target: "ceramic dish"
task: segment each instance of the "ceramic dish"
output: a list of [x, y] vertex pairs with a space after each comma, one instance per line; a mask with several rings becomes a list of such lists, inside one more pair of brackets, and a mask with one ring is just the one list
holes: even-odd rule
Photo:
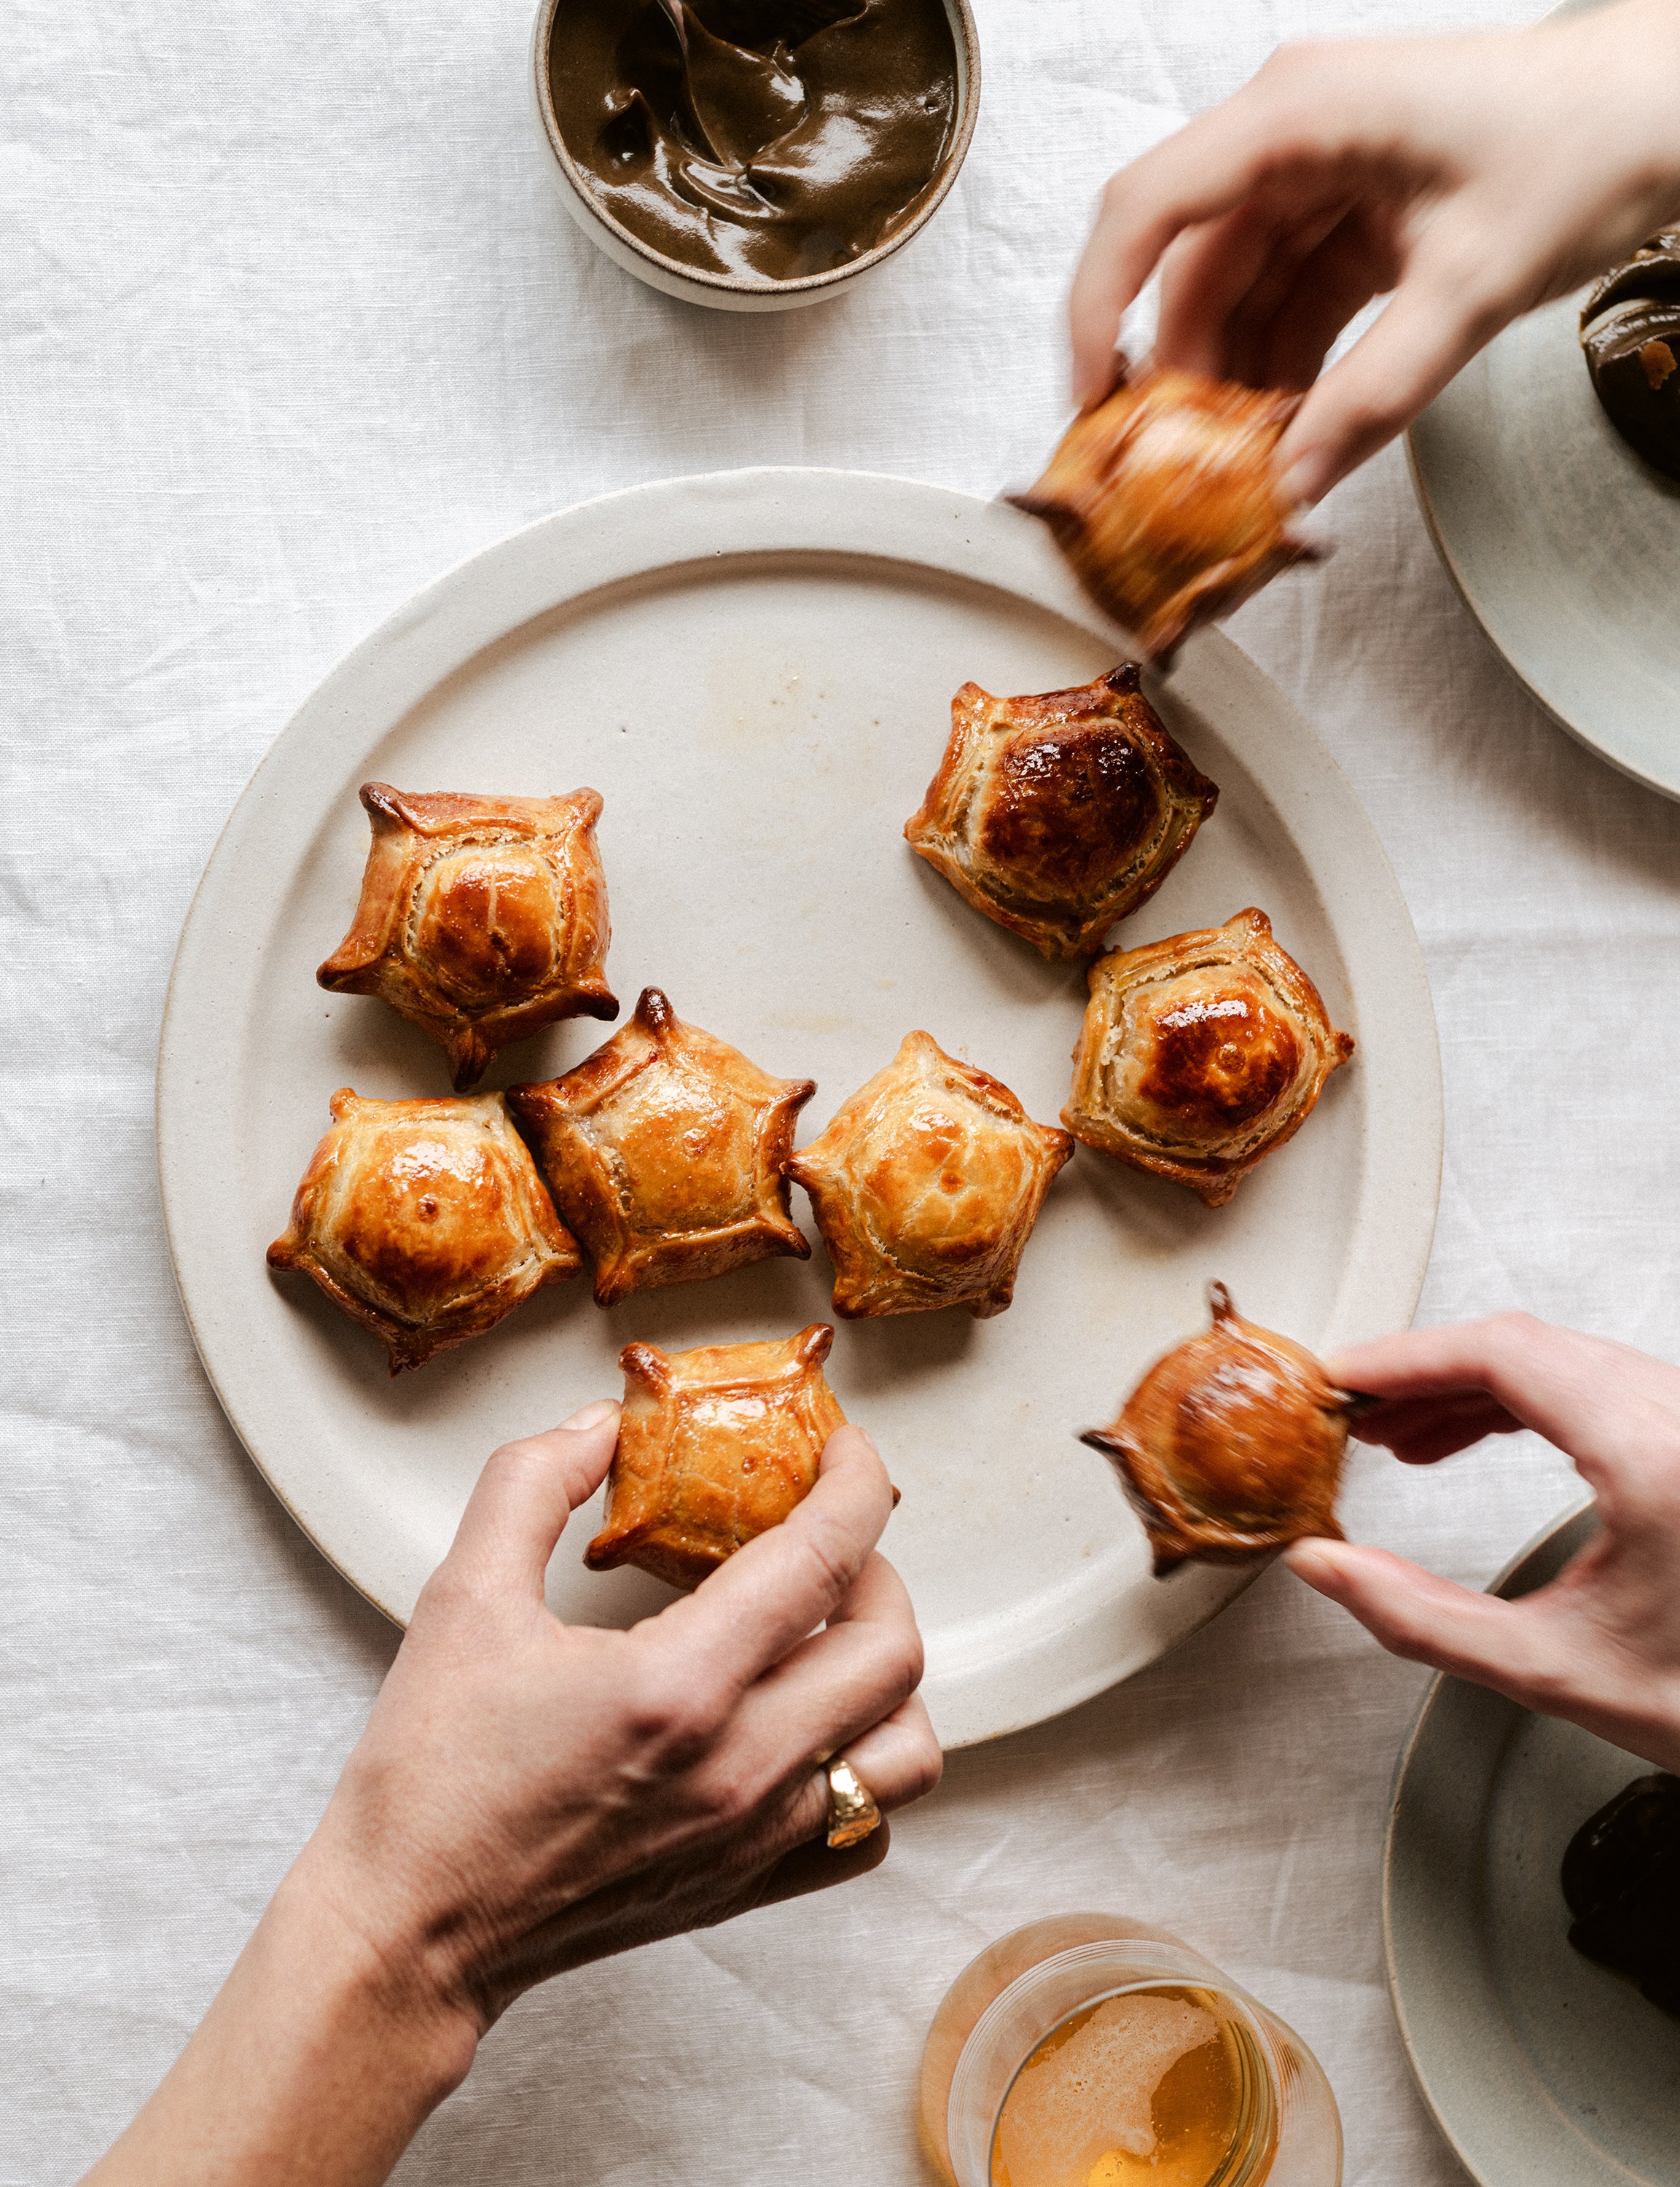
[[[1634, 1987], [1573, 1951], [1558, 1875], [1565, 1848], [1582, 1822], [1649, 1765], [1571, 1725], [1536, 1716], [1483, 1688], [1442, 1678], [1430, 1689], [1397, 1769], [1385, 1863], [1385, 1932], [1391, 1987], [1403, 2039], [1419, 2086], [1448, 2142], [1481, 2187], [1680, 2187], [1680, 2026], [1642, 1999]], [[1525, 1550], [1492, 1591], [1514, 1598], [1547, 1583], [1598, 1530], [1591, 1505], [1559, 1519]]]
[[1412, 427], [1408, 441], [1417, 493], [1436, 547], [1464, 602], [1520, 682], [1562, 727], [1619, 769], [1666, 796], [1680, 797], [1680, 614], [1677, 614], [1674, 572], [1680, 565], [1680, 487], [1643, 463], [1623, 441], [1598, 403], [1579, 346], [1578, 315], [1585, 290], [1514, 322], [1459, 374]]
[[957, 114], [950, 140], [924, 202], [883, 243], [840, 267], [792, 279], [767, 282], [691, 267], [655, 249], [610, 213], [570, 152], [557, 118], [550, 80], [550, 53], [559, 0], [541, 0], [535, 20], [529, 77], [539, 125], [553, 155], [563, 203], [576, 226], [613, 261], [649, 286], [694, 304], [737, 312], [774, 312], [808, 306], [848, 292], [868, 278], [921, 231], [942, 204], [966, 158], [977, 120], [980, 85], [979, 35], [968, 0], [944, 0], [956, 55]]
[[[441, 1053], [383, 1004], [322, 992], [313, 971], [347, 926], [367, 848], [361, 781], [501, 793], [597, 788], [614, 933], [607, 973], [627, 1010], [645, 983], [773, 1073], [818, 1082], [800, 1131], [806, 1142], [915, 1027], [998, 1076], [1047, 1122], [1065, 1099], [1084, 982], [973, 912], [900, 838], [944, 748], [952, 692], [969, 676], [1004, 694], [1086, 682], [1125, 650], [1067, 576], [1041, 525], [1009, 508], [922, 485], [837, 472], [764, 470], [639, 487], [538, 523], [447, 576], [363, 643], [303, 706], [255, 775], [212, 857], [183, 935], [164, 1028], [158, 1092], [160, 1174], [179, 1286], [205, 1366], [238, 1433], [299, 1521], [352, 1582], [399, 1620], [447, 1547], [483, 1456], [497, 1442], [620, 1389], [616, 1353], [632, 1337], [671, 1348], [788, 1333], [829, 1314], [828, 1257], [778, 1261], [597, 1309], [585, 1279], [541, 1291], [492, 1333], [391, 1382], [379, 1346], [301, 1279], [273, 1276], [262, 1262], [339, 1085], [385, 1097], [447, 1091]], [[1228, 1601], [1250, 1573], [1188, 1567], [1162, 1583], [1104, 1459], [1077, 1442], [1158, 1353], [1205, 1324], [1206, 1280], [1223, 1277], [1247, 1312], [1318, 1346], [1406, 1324], [1430, 1247], [1442, 1144], [1436, 1029], [1417, 942], [1382, 850], [1347, 784], [1299, 715], [1228, 639], [1197, 638], [1159, 703], [1222, 797], [1198, 841], [1127, 933], [1144, 942], [1261, 903], [1361, 1046], [1304, 1129], [1222, 1208], [1082, 1150], [1053, 1187], [1009, 1312], [983, 1324], [956, 1311], [841, 1325], [827, 1372], [845, 1408], [872, 1428], [904, 1493], [886, 1544], [910, 1583], [928, 1641], [927, 1695], [944, 1740], [959, 1745], [1051, 1716], [1152, 1660]], [[550, 1566], [550, 1601], [570, 1619], [627, 1622], [666, 1596], [641, 1573], [587, 1574], [581, 1515]], [[577, 1020], [501, 1054], [485, 1084], [543, 1077], [582, 1059], [610, 1029]]]

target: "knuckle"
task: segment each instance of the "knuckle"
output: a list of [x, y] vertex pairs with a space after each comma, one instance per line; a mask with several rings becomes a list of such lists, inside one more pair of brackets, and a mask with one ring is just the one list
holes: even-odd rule
[[803, 1547], [822, 1586], [838, 1601], [844, 1597], [856, 1577], [859, 1563], [850, 1532], [838, 1520], [825, 1512], [812, 1511], [807, 1506], [808, 1520], [803, 1536]]
[[1100, 203], [1103, 211], [1110, 215], [1118, 216], [1125, 212], [1130, 202], [1133, 187], [1128, 169], [1122, 168], [1112, 175], [1104, 185], [1100, 194]]
[[666, 1766], [682, 1767], [707, 1751], [728, 1715], [728, 1703], [716, 1680], [693, 1667], [663, 1659], [644, 1667], [629, 1688], [626, 1711], [637, 1742], [652, 1750]]
[[420, 1622], [449, 1623], [477, 1611], [479, 1593], [469, 1572], [461, 1560], [451, 1555], [437, 1566], [422, 1587], [411, 1624]]
[[937, 1788], [942, 1778], [944, 1756], [930, 1728], [924, 1728], [919, 1731], [907, 1770], [907, 1785], [906, 1799], [912, 1802], [927, 1796]]
[[489, 1464], [501, 1470], [517, 1469], [530, 1462], [535, 1453], [533, 1443], [530, 1438], [516, 1438], [499, 1446], [492, 1453]]
[[899, 1682], [904, 1698], [915, 1692], [921, 1682], [924, 1669], [925, 1656], [924, 1645], [919, 1629], [913, 1625], [900, 1636], [896, 1644], [896, 1667]]
[[1346, 402], [1341, 412], [1340, 423], [1343, 436], [1350, 447], [1358, 449], [1374, 448], [1395, 435], [1407, 420], [1411, 407], [1403, 391], [1387, 395], [1368, 388]]

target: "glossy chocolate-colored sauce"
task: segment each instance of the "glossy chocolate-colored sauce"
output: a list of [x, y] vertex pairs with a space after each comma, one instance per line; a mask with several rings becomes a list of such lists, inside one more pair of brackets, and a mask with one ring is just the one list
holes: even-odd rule
[[1638, 1982], [1645, 1998], [1671, 2015], [1680, 2017], [1680, 1779], [1663, 1772], [1638, 1778], [1580, 1827], [1564, 1856], [1560, 1883], [1572, 1919], [1569, 1941], [1588, 1958]]
[[1680, 231], [1665, 231], [1649, 239], [1629, 261], [1611, 270], [1595, 285], [1581, 312], [1581, 340], [1599, 402], [1625, 441], [1643, 458], [1670, 478], [1680, 482]]
[[937, 176], [957, 119], [957, 56], [944, 0], [694, 0], [682, 8], [683, 36], [659, 0], [559, 0], [548, 61], [553, 108], [565, 145], [600, 205], [637, 238], [685, 267], [773, 284], [840, 268], [889, 239], [914, 212]]

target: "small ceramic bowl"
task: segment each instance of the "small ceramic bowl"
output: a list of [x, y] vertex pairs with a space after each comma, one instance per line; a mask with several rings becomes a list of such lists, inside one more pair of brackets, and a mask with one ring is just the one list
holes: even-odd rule
[[662, 292], [712, 308], [745, 312], [775, 312], [812, 304], [849, 290], [875, 271], [922, 229], [941, 205], [963, 164], [974, 132], [979, 103], [980, 67], [978, 37], [969, 0], [944, 0], [956, 49], [957, 118], [949, 145], [923, 205], [891, 238], [855, 261], [826, 272], [781, 281], [764, 281], [692, 267], [655, 250], [622, 226], [595, 196], [562, 138], [549, 86], [549, 56], [559, 0], [541, 0], [535, 23], [531, 76], [539, 119], [557, 164], [565, 205], [577, 225], [611, 259], [638, 278]]

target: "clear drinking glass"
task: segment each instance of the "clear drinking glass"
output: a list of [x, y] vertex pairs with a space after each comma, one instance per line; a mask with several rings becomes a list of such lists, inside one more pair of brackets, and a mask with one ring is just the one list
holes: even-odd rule
[[[919, 2104], [924, 2145], [942, 2179], [959, 2187], [1124, 2187], [1137, 2180], [1172, 2187], [1339, 2187], [1343, 2166], [1340, 2120], [1323, 2070], [1296, 2034], [1201, 1955], [1164, 1930], [1123, 1919], [1093, 1914], [1053, 1917], [1016, 1930], [989, 1947], [959, 1975], [936, 2013], [924, 2055]], [[1107, 2094], [1093, 2115], [1107, 2123], [1079, 2156], [1077, 2125], [1087, 2086], [1100, 2083]], [[1170, 2053], [1174, 2029], [1182, 2045], [1197, 2035], [1202, 2047], [1145, 2086], [1157, 2061]], [[1065, 2145], [1061, 2161], [1041, 2162], [1034, 2133], [1049, 2118]], [[1117, 2105], [1105, 2072], [1125, 2077], [1132, 2067], [1144, 2077]], [[1113, 2004], [1111, 1999], [1165, 1999], [1165, 2004]], [[1131, 2117], [1132, 2126], [1111, 2137], [1112, 2121]]]

